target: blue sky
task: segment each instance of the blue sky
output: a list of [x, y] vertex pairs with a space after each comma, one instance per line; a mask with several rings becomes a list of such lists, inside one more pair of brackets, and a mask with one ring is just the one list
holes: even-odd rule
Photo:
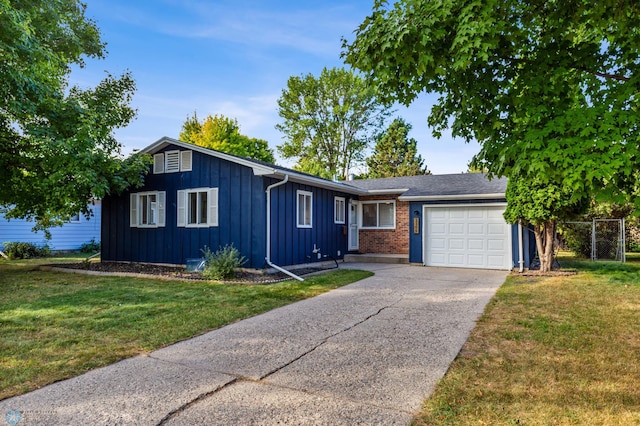
[[[196, 111], [200, 118], [217, 114], [238, 119], [242, 134], [267, 140], [272, 149], [283, 142], [281, 133], [273, 127], [280, 122], [276, 104], [291, 75], [319, 74], [323, 67], [341, 67], [341, 37], [352, 39], [354, 30], [371, 11], [373, 0], [322, 1], [176, 0], [85, 0], [87, 7], [86, 15], [97, 22], [109, 54], [102, 60], [88, 60], [86, 68], [72, 72], [71, 83], [84, 87], [93, 86], [105, 76], [105, 70], [117, 76], [126, 70], [130, 70], [138, 86], [131, 106], [138, 110], [137, 118], [127, 127], [116, 131], [117, 138], [124, 146], [125, 154], [145, 147], [163, 136], [177, 137], [187, 116]], [[471, 157], [480, 149], [476, 143], [466, 144], [461, 140], [454, 140], [446, 135], [440, 141], [434, 138], [425, 122], [433, 96], [424, 95], [408, 108], [397, 107], [396, 115], [402, 117], [413, 125], [411, 136], [418, 141], [419, 152], [432, 172], [438, 174], [464, 172]], [[278, 158], [278, 164], [292, 166], [291, 162]]]

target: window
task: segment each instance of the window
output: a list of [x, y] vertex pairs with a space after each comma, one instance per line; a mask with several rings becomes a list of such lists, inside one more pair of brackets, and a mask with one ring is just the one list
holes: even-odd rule
[[130, 227], [165, 227], [165, 191], [157, 191], [155, 192], [132, 193], [130, 196]]
[[395, 201], [378, 201], [376, 202], [362, 202], [362, 228], [380, 228], [391, 229], [395, 228]]
[[312, 228], [312, 192], [297, 190], [297, 228]]
[[345, 224], [345, 198], [341, 197], [334, 197], [334, 223], [339, 224]]
[[205, 227], [218, 226], [218, 188], [198, 188], [178, 191], [177, 216], [177, 226], [182, 227]]

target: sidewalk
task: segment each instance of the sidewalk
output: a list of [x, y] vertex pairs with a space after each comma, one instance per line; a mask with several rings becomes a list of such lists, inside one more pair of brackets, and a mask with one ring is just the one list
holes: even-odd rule
[[456, 356], [486, 304], [504, 280], [508, 272], [396, 265], [352, 263], [340, 267], [373, 270], [376, 275], [351, 285], [244, 320], [186, 341], [51, 385], [28, 394], [0, 401], [0, 414], [7, 424], [26, 425], [140, 425], [327, 424], [407, 424]]

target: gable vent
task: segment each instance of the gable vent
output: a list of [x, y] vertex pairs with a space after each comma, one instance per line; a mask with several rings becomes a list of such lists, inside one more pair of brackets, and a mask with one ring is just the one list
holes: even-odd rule
[[180, 151], [167, 151], [165, 154], [165, 173], [178, 172], [180, 171]]

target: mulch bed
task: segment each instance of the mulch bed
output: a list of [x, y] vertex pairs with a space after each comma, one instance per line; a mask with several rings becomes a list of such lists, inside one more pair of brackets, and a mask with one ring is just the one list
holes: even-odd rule
[[574, 269], [561, 269], [559, 270], [553, 270], [545, 272], [541, 272], [540, 270], [526, 270], [521, 273], [517, 271], [513, 271], [511, 275], [530, 277], [542, 277], [565, 276], [577, 275], [578, 271]]
[[[123, 274], [141, 274], [147, 276], [155, 276], [167, 279], [174, 279], [200, 281], [207, 281], [199, 272], [187, 272], [184, 267], [178, 266], [121, 262], [84, 262], [82, 263], [70, 263], [43, 265], [49, 267], [100, 272], [116, 275]], [[293, 279], [287, 275], [280, 272], [274, 273], [268, 273], [261, 271], [252, 272], [248, 271], [238, 271], [233, 279], [227, 282], [254, 284], [265, 284], [278, 282], [290, 279]], [[308, 268], [297, 269], [292, 272], [300, 276], [335, 268], [319, 267], [306, 267]]]

